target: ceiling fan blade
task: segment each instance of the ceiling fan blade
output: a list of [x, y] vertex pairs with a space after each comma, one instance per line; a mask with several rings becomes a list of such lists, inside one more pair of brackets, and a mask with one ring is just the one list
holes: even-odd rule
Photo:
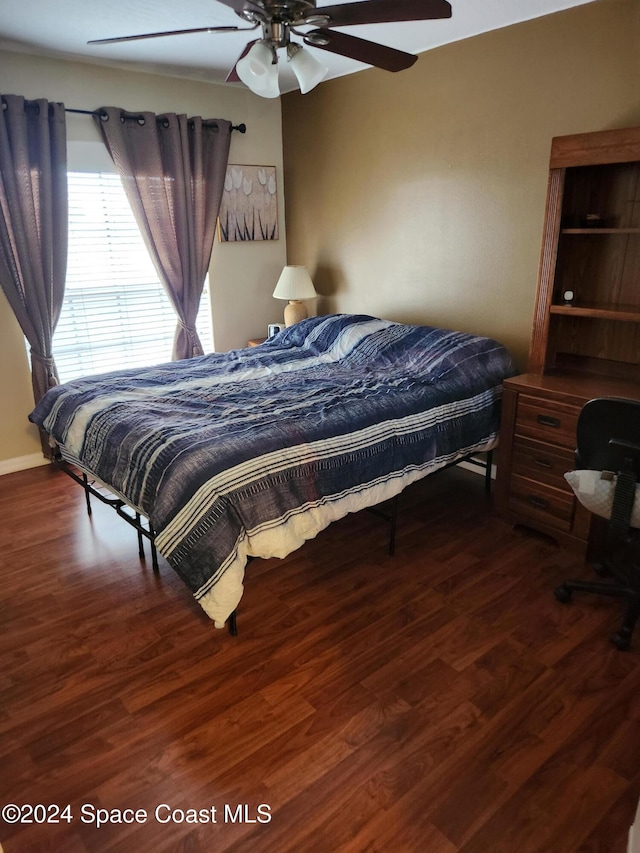
[[383, 45], [342, 33], [326, 29], [315, 29], [306, 33], [303, 38], [308, 45], [353, 59], [389, 71], [396, 72], [411, 67], [417, 60], [417, 56]]
[[225, 79], [225, 82], [241, 82], [236, 70], [237, 63], [246, 56], [251, 48], [256, 42], [258, 40], [253, 40], [248, 42], [242, 52], [238, 57], [232, 68]]
[[87, 44], [105, 44], [155, 38], [168, 36], [198, 33], [209, 33], [239, 31], [245, 29], [253, 29], [253, 27], [244, 28], [235, 26], [219, 26], [217, 27], [207, 27], [168, 31], [157, 32], [119, 37], [100, 39], [88, 41]]
[[317, 8], [317, 13], [330, 15], [328, 27], [421, 20], [428, 20], [450, 18], [452, 14], [451, 4], [445, 0], [367, 0], [363, 2], [355, 2], [321, 7]]

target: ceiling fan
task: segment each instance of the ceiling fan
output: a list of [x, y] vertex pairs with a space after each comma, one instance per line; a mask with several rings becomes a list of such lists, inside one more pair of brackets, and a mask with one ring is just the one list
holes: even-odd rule
[[262, 38], [248, 42], [226, 79], [226, 83], [241, 81], [255, 93], [264, 97], [279, 97], [277, 49], [286, 49], [287, 58], [304, 94], [324, 79], [328, 69], [300, 45], [290, 40], [291, 34], [298, 35], [306, 45], [337, 54], [389, 71], [396, 72], [410, 67], [418, 59], [415, 55], [344, 33], [335, 32], [333, 28], [367, 24], [442, 19], [452, 17], [451, 4], [445, 0], [367, 0], [317, 7], [316, 0], [217, 0], [235, 11], [250, 27], [228, 26], [205, 27], [91, 40], [88, 44], [107, 44], [183, 34], [249, 31], [261, 28]]

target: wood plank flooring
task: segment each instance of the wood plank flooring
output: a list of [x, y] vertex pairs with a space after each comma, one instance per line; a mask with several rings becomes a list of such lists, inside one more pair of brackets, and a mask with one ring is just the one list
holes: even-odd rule
[[640, 630], [629, 653], [616, 651], [607, 638], [619, 621], [621, 603], [583, 595], [566, 607], [554, 600], [551, 589], [564, 578], [586, 573], [578, 560], [542, 538], [496, 518], [479, 476], [460, 469], [443, 472], [409, 488], [402, 497], [396, 557], [387, 556], [387, 525], [367, 511], [337, 522], [286, 560], [254, 561], [249, 568], [236, 639], [213, 626], [163, 559], [159, 577], [138, 556], [135, 534], [108, 507], [96, 506], [93, 519], [87, 518], [82, 490], [63, 474], [47, 467], [0, 477], [0, 804], [38, 805], [29, 824], [0, 819], [0, 841], [6, 853], [132, 853], [188, 851], [248, 853], [624, 853], [640, 792]]

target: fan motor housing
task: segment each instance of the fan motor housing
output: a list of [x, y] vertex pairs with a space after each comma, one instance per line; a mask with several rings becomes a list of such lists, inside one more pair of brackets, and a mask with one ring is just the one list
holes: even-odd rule
[[[316, 7], [315, 0], [291, 0], [291, 2], [272, 2], [258, 0], [237, 13], [240, 17], [253, 23], [265, 24], [270, 22], [291, 25], [299, 25], [308, 24], [318, 26], [326, 25], [330, 19], [328, 15], [316, 14]], [[256, 6], [262, 7], [264, 14], [256, 10]]]

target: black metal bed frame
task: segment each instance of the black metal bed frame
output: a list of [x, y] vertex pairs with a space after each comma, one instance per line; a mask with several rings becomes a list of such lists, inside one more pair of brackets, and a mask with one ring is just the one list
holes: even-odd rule
[[[75, 471], [73, 465], [64, 459], [58, 448], [50, 460], [84, 489], [87, 513], [92, 516], [91, 496], [92, 496], [111, 508], [137, 532], [139, 558], [145, 559], [144, 538], [149, 541], [153, 572], [159, 575], [159, 567], [155, 537], [155, 532], [148, 518], [134, 508], [104, 484], [98, 484], [97, 478], [91, 481], [87, 472], [79, 468], [80, 474]], [[389, 555], [394, 557], [396, 538], [399, 499], [400, 493], [382, 504], [366, 508], [369, 512], [387, 521], [390, 526]], [[484, 485], [486, 495], [490, 494], [491, 488], [493, 450], [484, 451], [485, 460], [477, 458], [477, 454], [472, 454], [443, 466], [439, 471], [464, 463], [480, 468], [484, 471]], [[228, 616], [227, 623], [228, 632], [232, 636], [237, 636], [237, 608]], [[383, 510], [384, 503], [389, 505], [389, 512]], [[249, 556], [248, 562], [255, 558]]]
[[149, 520], [141, 513], [129, 505], [126, 501], [119, 497], [106, 485], [96, 485], [96, 480], [90, 481], [87, 473], [80, 469], [80, 474], [76, 473], [71, 463], [64, 459], [58, 449], [52, 458], [52, 463], [62, 470], [84, 489], [87, 513], [91, 518], [92, 514], [91, 495], [103, 503], [113, 508], [119, 516], [129, 523], [137, 532], [139, 555], [141, 559], [145, 559], [144, 538], [149, 539], [152, 562], [153, 573], [159, 574], [159, 567], [155, 542], [155, 532]]

